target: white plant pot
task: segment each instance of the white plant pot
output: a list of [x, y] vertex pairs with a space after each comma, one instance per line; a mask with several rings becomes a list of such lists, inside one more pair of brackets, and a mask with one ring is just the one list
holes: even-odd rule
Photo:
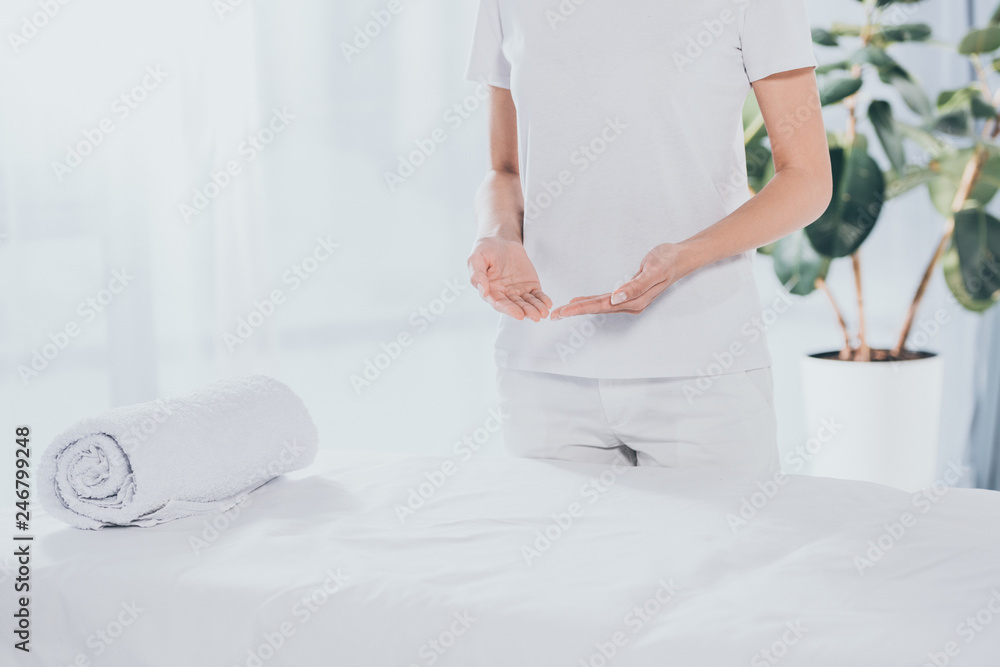
[[814, 475], [876, 482], [912, 492], [930, 486], [936, 479], [944, 365], [941, 357], [933, 355], [918, 359], [896, 362], [849, 362], [813, 355], [803, 359], [802, 374], [808, 440], [800, 452], [800, 461], [805, 461], [803, 472]]

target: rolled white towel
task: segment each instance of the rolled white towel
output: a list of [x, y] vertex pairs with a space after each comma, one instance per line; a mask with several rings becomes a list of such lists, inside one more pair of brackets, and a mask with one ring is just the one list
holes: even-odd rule
[[256, 375], [215, 382], [186, 396], [115, 408], [83, 421], [58, 436], [45, 451], [39, 466], [39, 495], [45, 509], [55, 517], [78, 528], [97, 529], [107, 526], [148, 526], [188, 516], [225, 511], [240, 502], [251, 491], [281, 474], [308, 466], [315, 458], [318, 442], [317, 430], [302, 400], [283, 383], [266, 376]]

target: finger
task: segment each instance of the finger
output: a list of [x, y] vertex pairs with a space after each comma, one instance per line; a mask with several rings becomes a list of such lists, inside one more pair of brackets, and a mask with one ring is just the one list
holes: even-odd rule
[[552, 308], [553, 304], [552, 300], [540, 289], [535, 289], [530, 293], [544, 303], [548, 309]]
[[476, 252], [469, 259], [467, 263], [470, 273], [470, 282], [479, 292], [481, 297], [485, 299], [490, 290], [488, 275], [488, 263], [482, 253]]
[[610, 294], [607, 294], [598, 296], [578, 298], [552, 312], [550, 319], [559, 319], [586, 314], [609, 312], [615, 312], [615, 307], [610, 304]]
[[491, 293], [487, 295], [487, 300], [497, 311], [510, 316], [518, 320], [524, 320], [525, 314], [523, 310], [504, 295]]
[[569, 303], [574, 303], [582, 301], [587, 301], [600, 298], [605, 295], [593, 295], [589, 296], [585, 296], [577, 297], [571, 299]]
[[516, 295], [509, 297], [512, 302], [521, 309], [526, 316], [533, 321], [537, 322], [542, 318], [541, 314], [536, 307], [527, 301], [520, 295]]
[[538, 311], [542, 319], [548, 318], [550, 310], [547, 305], [533, 293], [527, 292], [521, 295], [524, 300]]
[[532, 292], [527, 292], [521, 295], [526, 302], [535, 307], [543, 319], [549, 316], [550, 310], [549, 306], [546, 304]]
[[644, 266], [634, 278], [625, 283], [615, 290], [610, 299], [611, 305], [618, 305], [639, 297], [651, 289], [663, 279], [653, 271], [648, 270]]
[[490, 291], [490, 284], [486, 273], [482, 272], [478, 272], [471, 275], [470, 281], [477, 290], [480, 296], [485, 299]]
[[550, 316], [554, 319], [565, 317], [584, 315], [621, 313], [626, 314], [641, 314], [662, 290], [655, 287], [636, 298], [622, 304], [612, 305], [609, 294], [587, 300], [569, 304], [563, 307], [559, 313], [554, 313]]

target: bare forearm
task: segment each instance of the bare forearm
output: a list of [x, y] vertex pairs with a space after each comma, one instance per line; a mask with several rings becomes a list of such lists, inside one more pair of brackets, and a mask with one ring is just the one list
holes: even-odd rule
[[707, 265], [746, 251], [753, 250], [778, 240], [818, 219], [828, 206], [831, 186], [828, 173], [814, 173], [808, 170], [791, 168], [780, 172], [760, 192], [731, 214], [710, 227], [682, 242], [685, 265], [682, 269], [684, 275]]
[[488, 237], [495, 237], [507, 240], [522, 241], [523, 199], [519, 175], [515, 172], [494, 170], [489, 172], [476, 194], [475, 203], [475, 214], [479, 238]]

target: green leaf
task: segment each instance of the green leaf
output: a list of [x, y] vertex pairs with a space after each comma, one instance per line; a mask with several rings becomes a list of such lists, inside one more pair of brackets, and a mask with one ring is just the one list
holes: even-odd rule
[[764, 173], [761, 178], [762, 186], [767, 184], [774, 177], [775, 173], [775, 165], [773, 159], [770, 159], [766, 165]]
[[988, 53], [992, 52], [1000, 48], [1000, 26], [991, 26], [983, 29], [974, 30], [965, 36], [961, 41], [958, 47], [959, 53], [966, 55]]
[[744, 130], [744, 139], [745, 145], [749, 145], [762, 139], [766, 134], [766, 128], [762, 114], [755, 94], [751, 92], [746, 99], [743, 108], [742, 115]]
[[980, 313], [987, 311], [996, 303], [992, 300], [977, 301], [969, 294], [964, 285], [961, 263], [958, 251], [953, 245], [946, 252], [942, 261], [942, 266], [946, 283], [958, 303], [969, 311]]
[[975, 118], [987, 120], [995, 118], [998, 114], [997, 109], [990, 103], [977, 91], [970, 101], [970, 110]]
[[930, 100], [923, 89], [908, 72], [898, 65], [880, 70], [880, 77], [883, 82], [893, 85], [897, 90], [908, 107], [927, 120], [933, 119], [933, 110]]
[[939, 95], [936, 103], [939, 111], [944, 112], [948, 112], [962, 107], [968, 101], [970, 90], [969, 86], [963, 88], [952, 90], [942, 91]]
[[806, 232], [815, 249], [821, 254], [833, 258], [851, 255], [858, 249], [871, 232], [882, 210], [885, 199], [885, 177], [877, 164], [868, 154], [864, 137], [859, 135], [852, 146], [846, 149], [838, 147], [831, 150], [831, 161], [834, 171], [834, 194], [829, 207], [819, 219], [806, 228]]
[[922, 185], [926, 185], [932, 180], [938, 177], [936, 173], [928, 168], [914, 166], [910, 164], [903, 173], [891, 172], [887, 175], [886, 194], [886, 199], [889, 200], [902, 195]]
[[933, 126], [937, 131], [955, 136], [963, 137], [968, 136], [971, 130], [970, 113], [964, 110], [957, 110], [939, 116], [935, 121]]
[[981, 208], [966, 208], [956, 214], [952, 246], [958, 253], [958, 269], [961, 274], [961, 281], [964, 291], [973, 302], [993, 303], [1000, 299], [1000, 221]]
[[978, 86], [970, 85], [956, 90], [942, 92], [939, 96], [937, 102], [938, 110], [943, 113], [959, 110], [968, 110], [977, 119], [991, 119], [997, 116], [997, 110], [983, 96]]
[[828, 63], [817, 67], [815, 71], [817, 75], [821, 75], [840, 70], [849, 70], [852, 66], [851, 61], [846, 60]]
[[946, 179], [940, 177], [933, 180], [928, 183], [928, 191], [933, 205], [940, 215], [944, 217], [949, 217], [951, 213], [952, 204], [954, 200], [956, 187]]
[[935, 207], [942, 217], [950, 218], [953, 212], [952, 206], [958, 191], [959, 186], [967, 164], [974, 156], [974, 149], [968, 148], [945, 154], [931, 162], [930, 167], [938, 176], [928, 184], [928, 191]]
[[847, 36], [860, 37], [862, 30], [862, 26], [854, 24], [848, 24], [836, 22], [831, 25], [830, 31], [833, 35], [840, 36]]
[[838, 46], [839, 42], [837, 36], [822, 28], [814, 28], [812, 31], [812, 39], [815, 44], [826, 46]]
[[924, 128], [913, 126], [897, 121], [897, 126], [902, 134], [922, 148], [934, 160], [940, 159], [947, 155], [957, 152], [950, 144], [942, 140], [931, 132]]
[[841, 77], [829, 80], [823, 84], [820, 94], [822, 106], [827, 106], [839, 102], [848, 97], [858, 92], [862, 86], [862, 80], [859, 78]]
[[774, 270], [779, 280], [790, 293], [801, 296], [807, 295], [815, 291], [817, 278], [826, 278], [831, 261], [817, 253], [803, 231], [799, 230], [771, 245], [771, 252], [774, 262]]
[[882, 36], [888, 41], [895, 42], [928, 41], [931, 37], [933, 32], [931, 27], [925, 24], [902, 24], [893, 26], [884, 27], [881, 32]]
[[773, 159], [771, 151], [766, 147], [761, 144], [747, 146], [747, 160], [748, 182], [749, 186], [753, 188], [755, 192], [759, 192], [769, 181], [773, 174]]
[[900, 174], [904, 171], [906, 162], [903, 137], [897, 126], [889, 103], [881, 100], [876, 100], [869, 106], [868, 116], [875, 129], [881, 144], [894, 169]]
[[987, 161], [983, 168], [979, 177], [969, 197], [969, 201], [974, 202], [974, 204], [983, 207], [987, 206], [1000, 191], [1000, 154], [994, 153]]
[[[928, 190], [935, 207], [943, 217], [951, 217], [953, 210], [953, 204], [968, 164], [975, 156], [975, 149], [967, 148], [944, 156], [932, 162], [931, 166], [937, 177], [928, 183]], [[994, 151], [983, 167], [982, 171], [965, 205], [978, 206], [985, 206], [991, 202], [1000, 190], [1000, 153]]]
[[892, 67], [896, 65], [895, 61], [887, 54], [885, 50], [873, 45], [868, 45], [852, 53], [850, 57], [851, 62], [855, 64], [870, 64], [878, 68]]

